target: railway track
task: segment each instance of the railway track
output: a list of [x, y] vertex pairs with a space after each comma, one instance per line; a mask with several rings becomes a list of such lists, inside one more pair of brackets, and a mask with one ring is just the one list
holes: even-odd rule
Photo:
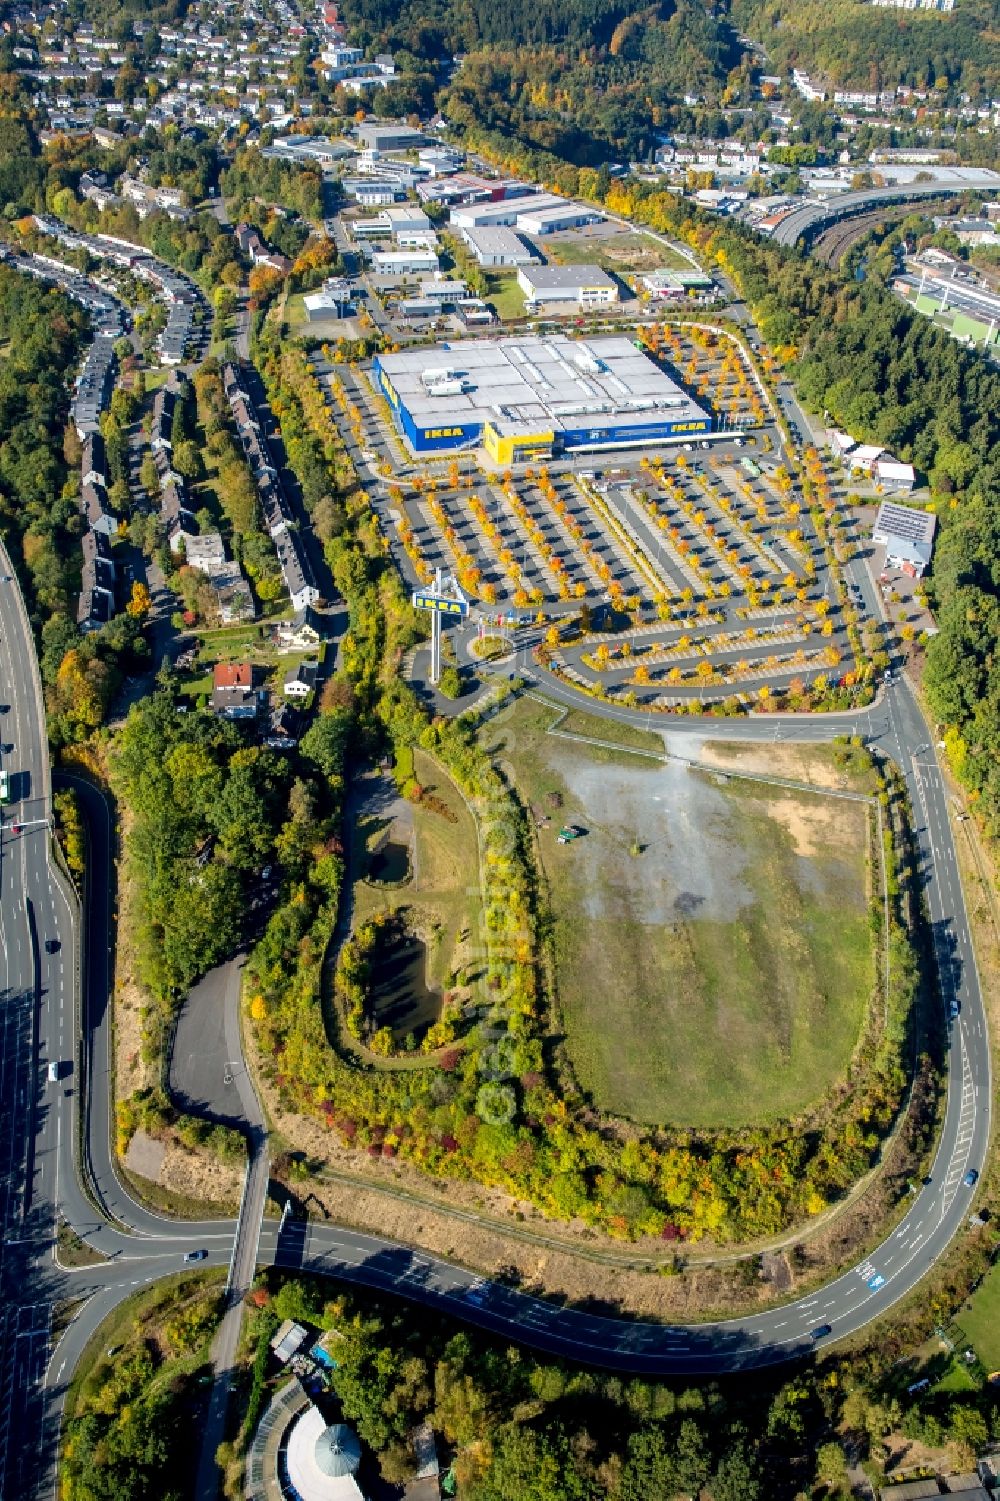
[[914, 211], [914, 204], [889, 206], [875, 212], [849, 219], [832, 226], [817, 237], [812, 247], [812, 253], [832, 269], [837, 269], [845, 254], [877, 225], [898, 221]]

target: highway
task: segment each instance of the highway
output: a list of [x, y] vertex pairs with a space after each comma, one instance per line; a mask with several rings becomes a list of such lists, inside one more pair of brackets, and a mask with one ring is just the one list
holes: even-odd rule
[[[4, 1004], [0, 1041], [0, 1087], [4, 1124], [0, 1152], [2, 1342], [0, 1406], [0, 1494], [55, 1497], [57, 1434], [67, 1382], [88, 1340], [108, 1311], [132, 1291], [184, 1266], [185, 1251], [205, 1248], [208, 1264], [229, 1267], [234, 1260], [233, 1222], [178, 1223], [137, 1205], [116, 1175], [110, 1132], [110, 894], [114, 831], [108, 805], [87, 783], [76, 784], [90, 827], [87, 898], [82, 920], [55, 861], [44, 821], [52, 808], [44, 716], [30, 627], [8, 557], [0, 553], [0, 702], [10, 705], [0, 724], [13, 791], [0, 847], [0, 975]], [[806, 1298], [741, 1319], [678, 1327], [616, 1319], [558, 1307], [413, 1248], [327, 1224], [265, 1221], [257, 1254], [259, 1262], [313, 1271], [387, 1290], [553, 1354], [621, 1370], [649, 1374], [709, 1374], [780, 1362], [814, 1351], [813, 1331], [829, 1324], [833, 1340], [859, 1330], [911, 1290], [966, 1223], [975, 1195], [962, 1178], [984, 1166], [990, 1128], [990, 1059], [988, 1035], [951, 832], [945, 790], [928, 729], [905, 679], [894, 681], [872, 707], [854, 714], [668, 721], [668, 748], [696, 756], [700, 739], [822, 741], [842, 733], [858, 733], [900, 766], [913, 802], [946, 1014], [955, 1001], [946, 1117], [929, 1181], [914, 1197], [905, 1216], [872, 1255]], [[110, 1260], [86, 1269], [65, 1272], [55, 1260], [54, 1231], [59, 1216]], [[67, 1298], [84, 1300], [53, 1350], [49, 1330], [52, 1305]], [[648, 725], [649, 713], [602, 705], [599, 711], [629, 724]], [[576, 707], [581, 700], [555, 680], [545, 678], [546, 694]], [[860, 564], [855, 575], [870, 610], [878, 611], [871, 580]], [[59, 1060], [60, 1082], [48, 1083], [48, 1063]]]

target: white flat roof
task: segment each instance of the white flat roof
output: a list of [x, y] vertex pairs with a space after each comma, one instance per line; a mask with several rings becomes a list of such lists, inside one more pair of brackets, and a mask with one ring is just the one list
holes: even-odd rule
[[[502, 339], [482, 339], [380, 356], [379, 363], [418, 428], [446, 423], [468, 425], [494, 420], [526, 431], [552, 427], [566, 429], [705, 419], [708, 414], [670, 376], [626, 337], [616, 336], [574, 340], [560, 334]], [[447, 394], [430, 395], [427, 375], [451, 376]]]
[[547, 288], [559, 289], [592, 288], [612, 288], [616, 285], [602, 268], [592, 262], [567, 265], [550, 264], [522, 269], [521, 274], [534, 290], [543, 291]]

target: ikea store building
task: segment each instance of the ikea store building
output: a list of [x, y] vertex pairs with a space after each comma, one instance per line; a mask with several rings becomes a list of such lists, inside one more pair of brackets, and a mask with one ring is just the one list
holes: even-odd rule
[[575, 340], [559, 335], [477, 340], [375, 357], [373, 373], [411, 450], [419, 454], [483, 445], [495, 463], [504, 466], [564, 452], [650, 445], [707, 434], [712, 430], [712, 417], [627, 337], [619, 336]]

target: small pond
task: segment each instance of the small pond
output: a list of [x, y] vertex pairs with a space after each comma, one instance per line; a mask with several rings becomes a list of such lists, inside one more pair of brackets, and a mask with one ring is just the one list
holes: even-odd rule
[[389, 1027], [395, 1043], [402, 1045], [407, 1035], [412, 1032], [418, 1043], [441, 1014], [442, 994], [427, 985], [427, 948], [423, 940], [411, 933], [402, 921], [395, 921], [386, 927], [372, 963], [370, 998], [372, 1015], [376, 1028]]
[[369, 866], [368, 879], [376, 883], [395, 885], [404, 881], [409, 877], [411, 869], [408, 847], [402, 843], [387, 841], [377, 853], [373, 856]]

